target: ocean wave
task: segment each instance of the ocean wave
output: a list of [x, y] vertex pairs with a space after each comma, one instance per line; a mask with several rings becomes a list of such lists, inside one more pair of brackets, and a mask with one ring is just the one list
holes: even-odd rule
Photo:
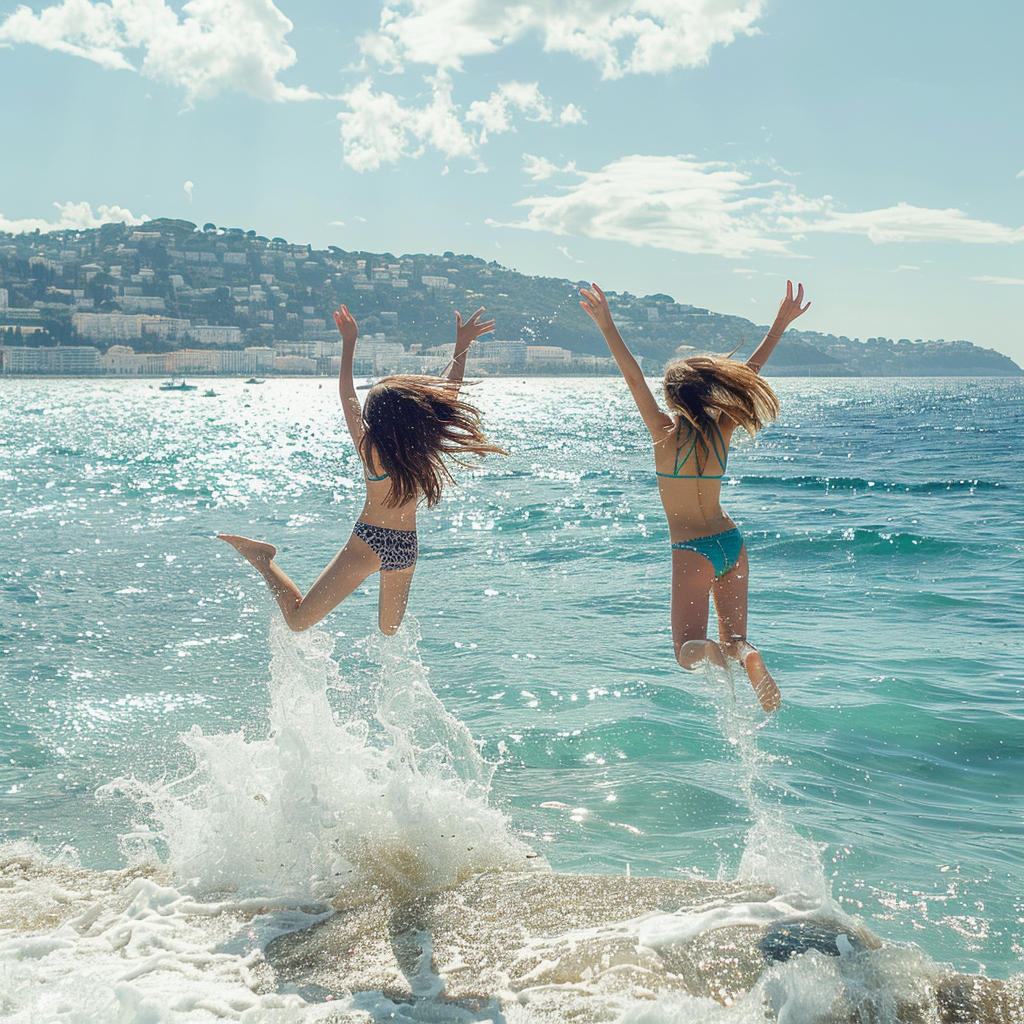
[[866, 479], [861, 477], [781, 476], [770, 476], [750, 475], [737, 478], [743, 486], [782, 489], [790, 488], [828, 491], [835, 490], [871, 490], [887, 493], [932, 494], [944, 492], [968, 492], [1007, 489], [1007, 485], [996, 481], [976, 480], [953, 480], [921, 482], [917, 483]]
[[856, 527], [830, 530], [822, 534], [789, 535], [781, 537], [770, 532], [747, 531], [752, 541], [755, 537], [758, 549], [798, 554], [805, 554], [825, 548], [831, 551], [841, 551], [856, 555], [934, 555], [962, 553], [965, 544], [961, 541], [948, 541], [914, 533], [897, 531], [889, 529]]

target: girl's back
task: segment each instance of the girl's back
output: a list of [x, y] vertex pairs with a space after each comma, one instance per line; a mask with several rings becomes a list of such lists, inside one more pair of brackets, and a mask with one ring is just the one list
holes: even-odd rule
[[722, 524], [730, 521], [720, 505], [721, 489], [727, 465], [729, 447], [736, 424], [725, 416], [712, 425], [710, 437], [704, 437], [680, 416], [676, 416], [674, 425], [666, 431], [666, 437], [654, 441], [655, 465], [661, 500], [667, 517], [670, 535], [673, 542], [714, 533], [723, 528]]

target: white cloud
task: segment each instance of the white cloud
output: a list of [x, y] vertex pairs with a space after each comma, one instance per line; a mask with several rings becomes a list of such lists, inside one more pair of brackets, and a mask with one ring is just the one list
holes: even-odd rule
[[[744, 257], [754, 253], [787, 253], [787, 242], [770, 236], [768, 214], [770, 207], [784, 207], [791, 193], [779, 191], [764, 196], [755, 193], [773, 186], [750, 185], [747, 174], [720, 164], [700, 163], [686, 157], [633, 156], [620, 159], [595, 172], [574, 172], [582, 179], [556, 194], [524, 199], [516, 205], [528, 208], [527, 219], [508, 226], [629, 243], [684, 252]], [[534, 165], [545, 178], [551, 168]]]
[[998, 285], [1024, 285], [1024, 279], [1018, 278], [984, 275], [982, 276], [975, 276], [970, 279], [973, 281]]
[[474, 101], [470, 105], [464, 120], [481, 125], [478, 143], [485, 144], [489, 133], [496, 134], [510, 130], [512, 126], [511, 119], [513, 110], [522, 111], [530, 120], [550, 122], [553, 118], [553, 112], [548, 101], [539, 90], [537, 83], [510, 82], [502, 85], [485, 101]]
[[187, 197], [190, 204], [192, 203], [193, 199], [194, 184], [191, 180], [187, 180], [183, 185], [183, 189]]
[[582, 110], [573, 103], [569, 103], [561, 110], [558, 120], [560, 124], [585, 124], [587, 123]]
[[537, 122], [553, 122], [555, 117], [551, 104], [536, 84], [513, 81], [501, 85], [487, 99], [472, 102], [466, 112], [452, 100], [452, 78], [445, 70], [425, 79], [430, 91], [430, 99], [423, 107], [405, 106], [400, 98], [388, 92], [374, 93], [370, 77], [342, 96], [349, 109], [338, 114], [345, 153], [345, 163], [357, 171], [376, 171], [382, 164], [393, 163], [404, 157], [419, 157], [430, 147], [449, 159], [464, 158], [474, 161], [473, 171], [485, 170], [479, 159], [479, 150], [492, 135], [514, 130], [513, 119], [516, 111]]
[[524, 166], [523, 171], [535, 181], [545, 180], [555, 174], [570, 173], [575, 172], [575, 163], [571, 162], [561, 168], [546, 158], [523, 153]]
[[750, 35], [765, 6], [765, 0], [539, 0], [510, 4], [502, 0], [385, 0], [379, 30], [360, 39], [364, 55], [394, 70], [410, 62], [460, 70], [466, 58], [488, 55], [526, 36], [539, 37], [546, 52], [568, 53], [597, 65], [604, 78], [612, 79], [633, 73], [654, 73], [705, 64], [713, 47], [730, 43], [739, 35]]
[[568, 259], [574, 263], [583, 265], [584, 261], [573, 257], [566, 246], [556, 246], [557, 250], [561, 253]]
[[345, 153], [345, 162], [358, 171], [377, 170], [382, 163], [395, 162], [408, 152], [408, 140], [414, 118], [404, 109], [397, 98], [388, 92], [373, 94], [371, 81], [367, 78], [343, 97], [352, 109], [338, 114]]
[[548, 194], [526, 198], [515, 204], [528, 210], [524, 219], [505, 226], [569, 236], [589, 237], [687, 253], [742, 258], [755, 254], [793, 254], [791, 246], [811, 232], [862, 234], [878, 244], [889, 242], [952, 242], [989, 244], [1024, 241], [1024, 230], [971, 219], [960, 210], [933, 210], [901, 203], [887, 209], [850, 213], [836, 210], [832, 197], [813, 198], [801, 195], [784, 181], [752, 181], [750, 173], [723, 163], [702, 163], [686, 156], [626, 156], [595, 172], [577, 171], [572, 164], [560, 169], [544, 158], [524, 154], [524, 170], [537, 182], [559, 173], [572, 175], [579, 179]]
[[854, 213], [848, 213], [831, 210], [827, 217], [811, 222], [796, 218], [789, 224], [794, 231], [863, 234], [876, 244], [891, 242], [926, 242], [947, 241], [983, 244], [1010, 243], [1024, 240], [1024, 228], [1014, 229], [990, 222], [970, 219], [963, 211], [955, 209], [942, 210], [916, 207], [902, 202], [890, 208]]
[[[225, 90], [242, 91], [260, 99], [277, 102], [317, 98], [317, 94], [303, 86], [290, 88], [279, 81], [277, 76], [296, 62], [295, 51], [284, 40], [294, 26], [270, 0], [190, 0], [182, 6], [181, 16], [163, 0], [110, 0], [110, 4], [91, 0], [63, 0], [58, 4], [43, 8], [38, 15], [26, 6], [20, 6], [0, 24], [0, 42], [28, 43], [92, 60], [107, 69], [138, 70], [146, 77], [183, 88], [189, 105]], [[137, 68], [126, 54], [142, 50], [142, 62]]]
[[[489, 55], [528, 36], [538, 39], [546, 52], [568, 54], [597, 65], [604, 79], [617, 79], [629, 74], [662, 72], [705, 64], [713, 47], [753, 33], [767, 0], [530, 0], [511, 4], [504, 0], [384, 0], [378, 30], [359, 38], [364, 68], [371, 63], [386, 73], [399, 73], [411, 64], [436, 68], [432, 81], [447, 82], [446, 122], [441, 136], [425, 131], [425, 112], [408, 107], [390, 93], [373, 94], [369, 78], [343, 97], [351, 108], [340, 115], [346, 163], [359, 170], [372, 170], [406, 156], [418, 156], [432, 145], [447, 156], [473, 155], [482, 171], [477, 152], [493, 135], [513, 130], [514, 114], [559, 125], [586, 125], [584, 113], [576, 103], [563, 104], [557, 114], [536, 83], [507, 82], [487, 98], [471, 101], [458, 129], [459, 110], [451, 105], [450, 73], [461, 70], [467, 58]], [[433, 86], [436, 114], [439, 87]], [[372, 111], [385, 116], [379, 124]]]
[[421, 108], [404, 108], [399, 98], [388, 92], [373, 93], [371, 79], [367, 79], [343, 96], [351, 110], [337, 114], [340, 123], [346, 163], [357, 171], [377, 170], [383, 163], [394, 163], [404, 156], [419, 156], [429, 144], [448, 157], [471, 156], [475, 150], [475, 141], [462, 125], [457, 107], [452, 103], [450, 78], [442, 72], [428, 79], [432, 92], [431, 102]]
[[1024, 178], [1024, 170], [1023, 168], [1020, 172], [1019, 171], [1015, 177], [1017, 179], [1019, 179]]
[[106, 223], [119, 222], [131, 225], [141, 224], [149, 220], [148, 216], [135, 217], [131, 211], [116, 205], [112, 206], [100, 205], [94, 214], [89, 202], [69, 202], [62, 204], [57, 202], [53, 204], [60, 212], [56, 221], [50, 222], [43, 219], [30, 218], [18, 220], [9, 220], [0, 213], [0, 231], [16, 234], [32, 232], [38, 230], [43, 233], [60, 230], [84, 230], [97, 228]]
[[894, 273], [906, 272], [910, 272], [919, 271], [919, 266], [902, 264], [895, 269]]

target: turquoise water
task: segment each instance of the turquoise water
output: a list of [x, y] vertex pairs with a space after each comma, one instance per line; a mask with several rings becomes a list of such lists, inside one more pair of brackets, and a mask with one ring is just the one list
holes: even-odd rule
[[[669, 558], [648, 438], [620, 380], [487, 381], [472, 390], [492, 436], [512, 452], [460, 477], [440, 508], [420, 515], [421, 557], [410, 604], [431, 689], [496, 765], [489, 802], [510, 818], [512, 832], [560, 871], [733, 878], [754, 820], [777, 819], [814, 843], [834, 900], [886, 940], [910, 943], [962, 970], [1008, 979], [1024, 966], [1024, 741], [1020, 642], [1024, 634], [1024, 383], [1014, 380], [776, 380], [784, 416], [759, 439], [734, 445], [723, 500], [746, 537], [751, 563], [751, 633], [781, 686], [784, 708], [765, 723], [748, 688], [676, 668], [668, 623]], [[96, 792], [116, 778], [153, 783], [187, 774], [195, 763], [181, 733], [266, 735], [272, 603], [261, 580], [214, 534], [242, 532], [275, 542], [283, 567], [306, 587], [346, 539], [362, 500], [359, 468], [330, 381], [211, 382], [219, 395], [161, 394], [148, 382], [4, 380], [0, 384], [0, 531], [6, 556], [0, 575], [0, 786], [4, 840], [32, 840], [52, 855], [69, 846], [91, 868], [122, 866], [120, 840], [145, 813], [136, 800]], [[373, 579], [323, 623], [342, 674], [357, 680], [369, 671], [377, 591]]]

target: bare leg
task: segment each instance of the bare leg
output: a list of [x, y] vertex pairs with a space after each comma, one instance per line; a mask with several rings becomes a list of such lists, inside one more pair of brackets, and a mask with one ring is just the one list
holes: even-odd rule
[[707, 638], [708, 612], [708, 593], [714, 579], [714, 570], [709, 560], [692, 551], [672, 550], [672, 582], [671, 615], [674, 647], [678, 663], [685, 669], [695, 669], [705, 658], [718, 667], [727, 668], [727, 663], [719, 645]]
[[741, 661], [763, 710], [768, 714], [777, 710], [781, 703], [781, 694], [774, 680], [769, 673], [760, 654], [746, 638], [747, 624], [749, 569], [746, 549], [744, 545], [736, 565], [727, 573], [712, 584], [712, 591], [718, 615], [720, 641], [725, 652]]
[[378, 619], [380, 631], [388, 636], [396, 633], [404, 618], [411, 584], [416, 563], [406, 569], [385, 571], [380, 572]]
[[294, 631], [304, 631], [321, 620], [374, 572], [380, 568], [380, 560], [362, 540], [353, 536], [323, 572], [305, 596], [275, 562], [276, 549], [269, 544], [234, 535], [218, 535], [221, 539], [232, 545], [260, 572], [275, 598], [288, 626]]

